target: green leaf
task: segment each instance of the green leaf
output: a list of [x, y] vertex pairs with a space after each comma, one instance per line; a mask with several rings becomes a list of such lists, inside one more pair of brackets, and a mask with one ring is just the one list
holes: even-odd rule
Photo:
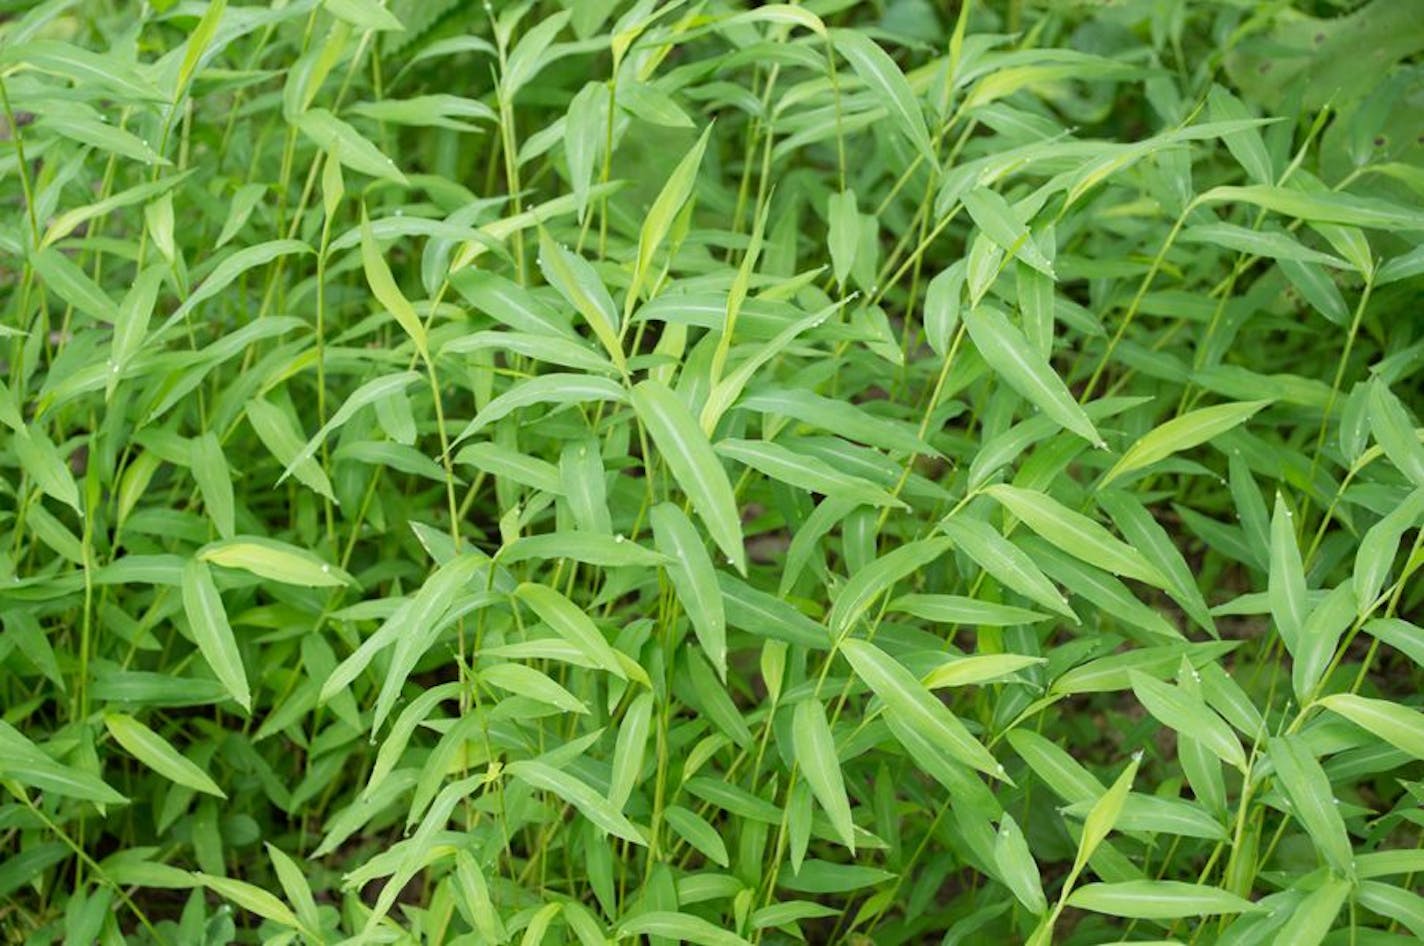
[[514, 330], [532, 335], [582, 341], [560, 314], [522, 286], [486, 270], [467, 268], [450, 276], [450, 283], [463, 298], [478, 310]]
[[1273, 944], [1296, 946], [1316, 946], [1325, 939], [1351, 890], [1352, 882], [1344, 878], [1330, 877], [1296, 903], [1284, 925], [1277, 931]]
[[[498, 557], [505, 565], [532, 559], [550, 560], [564, 558], [606, 568], [633, 566], [645, 567], [663, 565], [669, 560], [667, 555], [652, 551], [621, 536], [600, 535], [577, 532], [555, 532], [522, 537], [505, 546]], [[549, 491], [554, 492], [561, 488], [562, 479], [555, 479], [550, 485], [555, 487]]]
[[405, 371], [375, 378], [361, 385], [349, 396], [327, 422], [287, 463], [278, 483], [282, 482], [300, 466], [315, 456], [329, 435], [343, 426], [359, 411], [401, 391], [421, 377], [414, 371]]
[[1097, 797], [1085, 819], [1074, 862], [1072, 873], [1075, 877], [1092, 857], [1101, 843], [1113, 829], [1121, 814], [1140, 764], [1141, 755], [1139, 751], [1132, 759], [1110, 788]]
[[570, 185], [575, 200], [579, 219], [584, 219], [588, 202], [589, 189], [593, 179], [596, 162], [602, 151], [606, 117], [609, 110], [608, 88], [603, 82], [589, 81], [570, 101], [565, 117], [563, 141]]
[[1004, 197], [989, 187], [978, 187], [964, 194], [961, 201], [974, 222], [987, 237], [1007, 253], [1016, 257], [1031, 268], [1052, 279], [1056, 278], [1051, 260], [1046, 257], [1034, 241], [1026, 223]]
[[628, 395], [623, 387], [608, 378], [578, 374], [552, 373], [524, 380], [489, 402], [461, 432], [454, 442], [464, 440], [521, 408], [543, 403], [559, 405], [580, 404], [592, 401], [624, 402]]
[[889, 610], [907, 613], [935, 623], [986, 626], [1015, 626], [1035, 623], [1050, 619], [1049, 615], [1027, 609], [955, 595], [908, 594], [893, 600], [888, 606]]
[[[456, 597], [490, 561], [481, 553], [468, 553], [454, 557], [440, 565], [424, 582], [413, 598], [400, 604], [383, 622], [380, 627], [335, 668], [322, 684], [318, 700], [325, 702], [347, 688], [366, 668], [376, 655], [399, 640], [415, 638], [437, 624]], [[392, 671], [386, 675], [382, 693], [391, 692], [379, 702], [391, 703], [405, 681], [399, 674]]]
[[312, 453], [302, 458], [303, 448], [302, 435], [289, 415], [271, 403], [260, 399], [254, 399], [245, 406], [245, 413], [255, 433], [277, 460], [290, 470], [297, 480], [320, 495], [335, 502], [336, 498], [326, 472]]
[[748, 941], [699, 917], [683, 913], [664, 911], [643, 912], [624, 922], [618, 928], [618, 938], [646, 935], [650, 937], [664, 937], [701, 946], [752, 946]]
[[429, 361], [428, 341], [425, 327], [415, 309], [399, 289], [372, 232], [370, 222], [363, 203], [361, 223], [361, 258], [366, 279], [377, 301], [392, 315], [414, 344], [422, 359]]
[[932, 278], [926, 288], [924, 308], [924, 328], [926, 340], [937, 355], [946, 357], [956, 330], [959, 326], [966, 265], [964, 259], [959, 259]]
[[244, 710], [251, 711], [251, 695], [236, 639], [230, 626], [220, 596], [207, 565], [198, 558], [192, 558], [184, 567], [182, 578], [182, 598], [184, 610], [192, 633], [201, 654], [225, 689]]
[[874, 94], [912, 145], [933, 167], [937, 165], [924, 117], [920, 105], [903, 73], [887, 53], [863, 32], [847, 29], [830, 30], [830, 38], [836, 50], [850, 63], [856, 74]]
[[571, 14], [566, 10], [557, 12], [541, 19], [536, 25], [530, 28], [510, 52], [500, 82], [500, 95], [506, 102], [511, 101], [521, 88], [534, 78], [543, 66], [549, 62], [548, 49], [556, 36], [568, 22]]
[[584, 344], [564, 337], [538, 333], [488, 331], [475, 333], [452, 340], [441, 349], [441, 355], [461, 354], [491, 349], [519, 354], [547, 364], [554, 364], [586, 372], [615, 374], [616, 369], [611, 362]]
[[[1222, 142], [1246, 171], [1249, 178], [1257, 184], [1268, 185], [1274, 180], [1273, 166], [1268, 152], [1259, 130], [1253, 127], [1222, 134]], [[1253, 116], [1243, 102], [1220, 85], [1213, 84], [1208, 92], [1208, 114], [1212, 122], [1249, 120]]]
[[302, 241], [282, 239], [243, 248], [223, 258], [212, 270], [202, 282], [163, 324], [156, 335], [164, 335], [176, 323], [184, 320], [200, 305], [223, 291], [245, 272], [268, 263], [277, 258], [298, 253], [310, 253], [312, 248]]
[[1047, 909], [1047, 902], [1043, 891], [1039, 868], [1034, 860], [1022, 831], [1015, 820], [1007, 813], [1002, 816], [999, 830], [995, 837], [993, 852], [994, 865], [1016, 898], [1034, 915], [1042, 915]]
[[216, 434], [209, 432], [191, 440], [190, 458], [191, 468], [207, 513], [220, 535], [225, 539], [231, 539], [235, 532], [235, 518], [234, 493], [228, 466]]
[[1061, 426], [1081, 436], [1095, 446], [1105, 446], [1104, 441], [1087, 415], [1073, 398], [1065, 384], [1022, 333], [1004, 314], [991, 306], [979, 305], [965, 319], [971, 338], [986, 362], [1003, 381]]
[[1247, 203], [1270, 211], [1312, 222], [1347, 225], [1391, 231], [1424, 229], [1424, 213], [1382, 199], [1361, 197], [1337, 192], [1313, 193], [1266, 185], [1218, 186], [1196, 198], [1200, 203], [1233, 202]]
[[270, 843], [263, 843], [266, 849], [287, 899], [295, 908], [295, 913], [305, 934], [314, 938], [320, 938], [316, 934], [322, 927], [320, 915], [310, 886], [300, 866], [288, 855]]
[[323, 5], [329, 13], [363, 30], [388, 31], [404, 31], [405, 27], [398, 18], [379, 4], [378, 0], [323, 0]]
[[1126, 540], [1143, 554], [1147, 559], [1168, 581], [1167, 592], [1199, 626], [1216, 638], [1217, 632], [1210, 610], [1194, 575], [1171, 536], [1152, 513], [1131, 494], [1114, 490], [1099, 490], [1096, 496], [1099, 506], [1108, 512]]
[[199, 550], [197, 557], [201, 560], [229, 568], [241, 569], [267, 579], [293, 585], [308, 587], [337, 587], [356, 582], [346, 572], [323, 561], [315, 554], [275, 540], [253, 536], [246, 536], [211, 544]]
[[1105, 486], [1115, 479], [1129, 472], [1151, 465], [1173, 454], [1207, 442], [1243, 423], [1268, 404], [1269, 400], [1216, 405], [1189, 412], [1164, 423], [1149, 432], [1133, 444], [1103, 478], [1101, 485]]
[[141, 347], [156, 304], [157, 297], [166, 269], [162, 264], [154, 264], [141, 272], [135, 279], [119, 308], [114, 328], [110, 351], [109, 378], [106, 385], [106, 399], [112, 399], [115, 387]]
[[1293, 515], [1278, 492], [1271, 523], [1271, 541], [1268, 582], [1268, 598], [1271, 612], [1278, 632], [1287, 646], [1294, 654], [1308, 613], [1306, 599], [1307, 591], [1303, 564], [1295, 536]]
[[184, 49], [184, 54], [177, 76], [177, 88], [187, 91], [191, 79], [219, 29], [227, 4], [226, 0], [214, 0], [207, 8], [189, 36]]
[[1352, 580], [1359, 617], [1368, 614], [1383, 588], [1388, 578], [1404, 534], [1407, 530], [1424, 523], [1424, 486], [1415, 490], [1400, 504], [1392, 509], [1365, 533], [1356, 550]]
[[1329, 321], [1341, 327], [1348, 326], [1350, 314], [1339, 288], [1321, 266], [1310, 263], [1281, 258], [1278, 265], [1291, 284], [1309, 304]]
[[793, 715], [792, 736], [796, 761], [818, 802], [826, 813], [842, 843], [855, 855], [854, 825], [834, 738], [821, 703], [815, 697], [797, 703]]
[[888, 591], [902, 578], [929, 565], [945, 553], [953, 542], [949, 538], [931, 538], [904, 544], [857, 571], [841, 590], [832, 607], [827, 623], [833, 639], [839, 641], [849, 633], [856, 622], [879, 596]]
[[1368, 413], [1371, 429], [1376, 440], [1394, 465], [1417, 486], [1424, 487], [1424, 447], [1402, 403], [1388, 388], [1382, 379], [1376, 378], [1370, 384]]
[[1181, 231], [1178, 240], [1189, 243], [1202, 243], [1266, 258], [1329, 266], [1347, 270], [1351, 265], [1336, 256], [1310, 249], [1283, 231], [1257, 230], [1221, 222], [1190, 226]]
[[855, 254], [860, 241], [860, 216], [857, 210], [856, 196], [852, 189], [844, 192], [831, 194], [828, 198], [827, 208], [828, 230], [828, 246], [832, 263], [832, 271], [837, 284], [843, 287], [855, 261]]
[[692, 194], [699, 168], [714, 125], [709, 123], [697, 141], [676, 165], [643, 219], [639, 234], [638, 247], [632, 279], [626, 296], [625, 315], [635, 306], [652, 267], [653, 258], [667, 237], [677, 217]]
[[802, 490], [879, 506], [892, 506], [903, 509], [909, 508], [906, 504], [872, 482], [842, 472], [817, 457], [807, 455], [773, 442], [728, 438], [718, 441], [714, 446], [716, 452], [770, 477]]
[[15, 781], [54, 795], [91, 802], [98, 805], [121, 804], [129, 801], [97, 776], [57, 761], [5, 720], [0, 719], [0, 778]]
[[1023, 669], [1045, 663], [1045, 658], [1016, 654], [981, 654], [950, 659], [933, 670], [923, 679], [925, 687], [932, 690], [947, 687], [974, 685], [1012, 675]]
[[567, 713], [588, 715], [589, 709], [584, 703], [548, 676], [530, 667], [514, 663], [499, 663], [479, 668], [478, 676], [479, 682], [553, 706]]
[[1344, 717], [1377, 737], [1417, 759], [1424, 759], [1424, 714], [1399, 704], [1386, 700], [1363, 697], [1353, 694], [1336, 694], [1322, 698], [1316, 704]]
[[985, 489], [986, 493], [998, 501], [1012, 514], [1049, 542], [1071, 556], [1115, 574], [1135, 579], [1160, 588], [1165, 588], [1169, 582], [1138, 551], [1115, 537], [1095, 521], [1066, 507], [1045, 493], [997, 483]]
[[1093, 883], [1075, 889], [1066, 901], [1069, 906], [1107, 915], [1140, 919], [1174, 919], [1184, 917], [1202, 917], [1245, 912], [1257, 909], [1253, 903], [1219, 888], [1205, 885], [1163, 880], [1144, 880], [1113, 883]]
[[886, 450], [910, 454], [933, 455], [937, 452], [932, 445], [921, 439], [910, 425], [875, 413], [841, 399], [825, 397], [806, 389], [763, 387], [744, 395], [735, 405], [736, 410], [750, 410], [792, 418], [841, 437]]
[[130, 754], [150, 768], [170, 781], [194, 790], [226, 799], [226, 793], [197, 765], [182, 755], [161, 736], [131, 716], [119, 713], [106, 713], [104, 717], [105, 726], [114, 739]]
[[1295, 659], [1292, 666], [1292, 686], [1297, 698], [1305, 704], [1313, 697], [1332, 661], [1342, 636], [1358, 615], [1352, 583], [1342, 583], [1326, 594], [1307, 617], [1296, 645]]
[[41, 72], [62, 76], [72, 80], [80, 87], [105, 89], [123, 99], [139, 102], [165, 102], [168, 98], [143, 75], [135, 65], [125, 62], [116, 53], [101, 54], [55, 39], [30, 39], [25, 41], [8, 44], [6, 49], [0, 51], [0, 66], [24, 65]]
[[1137, 671], [1128, 671], [1133, 691], [1144, 707], [1159, 721], [1165, 725], [1198, 741], [1224, 762], [1242, 771], [1246, 772], [1246, 756], [1237, 737], [1226, 723], [1203, 701], [1180, 687], [1176, 687]]
[[579, 313], [590, 326], [620, 372], [626, 370], [626, 360], [621, 343], [621, 320], [617, 309], [606, 288], [594, 269], [581, 257], [553, 241], [541, 227], [539, 235], [539, 265], [545, 278]]
[[1354, 857], [1351, 843], [1327, 774], [1313, 756], [1306, 741], [1299, 735], [1288, 735], [1268, 740], [1268, 754], [1278, 780], [1291, 804], [1291, 814], [1300, 821], [1320, 854], [1335, 871], [1346, 876], [1353, 874]]
[[117, 322], [119, 310], [109, 295], [96, 283], [71, 259], [58, 249], [46, 248], [33, 255], [30, 261], [35, 271], [49, 288], [64, 302], [94, 319], [106, 322]]
[[515, 597], [528, 606], [557, 634], [579, 649], [594, 665], [622, 679], [628, 679], [617, 654], [587, 614], [559, 592], [544, 585], [526, 582], [516, 589]]
[[942, 747], [961, 763], [1002, 779], [1006, 779], [1002, 766], [969, 732], [963, 724], [904, 667], [873, 644], [853, 638], [841, 641], [840, 650], [857, 674], [886, 705], [887, 709], [924, 737]]
[[630, 399], [639, 418], [647, 430], [674, 479], [702, 520], [712, 538], [731, 564], [745, 575], [747, 566], [738, 509], [733, 490], [719, 459], [679, 395], [657, 381], [645, 380], [631, 390]]
[[629, 842], [640, 845], [648, 844], [642, 832], [609, 802], [585, 783], [571, 775], [536, 760], [520, 760], [508, 764], [504, 769], [507, 774], [524, 782], [534, 788], [550, 792], [577, 808], [579, 812], [604, 831]]
[[666, 558], [664, 567], [701, 646], [722, 680], [726, 681], [727, 667], [726, 620], [722, 594], [717, 582], [716, 569], [702, 539], [685, 513], [673, 503], [662, 503], [652, 509], [650, 517], [656, 544]]
[[356, 172], [409, 187], [409, 181], [392, 160], [348, 123], [322, 108], [309, 108], [296, 119], [297, 127], [323, 151], [336, 154], [341, 164]]
[[193, 871], [192, 877], [199, 883], [219, 896], [264, 919], [299, 930], [302, 925], [295, 914], [273, 894], [253, 884], [240, 880]]
[[1374, 881], [1366, 881], [1359, 885], [1357, 897], [1360, 905], [1382, 916], [1392, 918], [1407, 928], [1415, 938], [1424, 938], [1424, 898], [1414, 891]]
[[[563, 488], [555, 465], [501, 445], [491, 439], [478, 443], [472, 443], [454, 454], [454, 462], [472, 466], [500, 479], [546, 493], [560, 494]], [[541, 557], [545, 552], [536, 544], [522, 552], [512, 549], [516, 556], [527, 558]], [[612, 542], [612, 536], [604, 537]]]
[[717, 829], [700, 816], [688, 809], [674, 805], [664, 810], [664, 818], [674, 831], [696, 850], [718, 865], [725, 868], [729, 866], [729, 856], [723, 839]]
[[22, 426], [14, 430], [11, 442], [13, 446], [21, 468], [45, 494], [68, 506], [77, 512], [82, 513], [78, 488], [70, 471], [58, 450], [41, 429], [35, 426]]
[[953, 516], [940, 521], [939, 527], [968, 556], [987, 573], [1008, 588], [1051, 610], [1077, 623], [1077, 619], [1065, 598], [1026, 553], [1011, 543], [985, 522], [961, 516]]
[[623, 809], [641, 777], [653, 710], [653, 693], [645, 692], [638, 695], [629, 705], [619, 726], [613, 759], [612, 772], [608, 797], [611, 804], [619, 810]]

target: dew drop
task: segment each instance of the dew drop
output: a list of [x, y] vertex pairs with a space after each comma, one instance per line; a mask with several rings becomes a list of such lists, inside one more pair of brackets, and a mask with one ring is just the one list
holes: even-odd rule
[[621, 543], [625, 542], [625, 538], [623, 535], [619, 534], [615, 535], [614, 539], [616, 543]]
[[330, 565], [325, 563], [321, 565], [321, 569], [322, 573], [326, 574], [330, 574]]

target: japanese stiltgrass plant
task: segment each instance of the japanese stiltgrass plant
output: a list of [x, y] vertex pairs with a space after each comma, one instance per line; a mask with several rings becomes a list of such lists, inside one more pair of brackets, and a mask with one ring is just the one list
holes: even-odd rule
[[1416, 0], [1128, 0], [1124, 3], [578, 0], [483, 4], [445, 0], [0, 0], [0, 942], [8, 944], [765, 944], [1172, 943], [1391, 946], [1424, 937], [1424, 628], [1424, 397], [1424, 7]]

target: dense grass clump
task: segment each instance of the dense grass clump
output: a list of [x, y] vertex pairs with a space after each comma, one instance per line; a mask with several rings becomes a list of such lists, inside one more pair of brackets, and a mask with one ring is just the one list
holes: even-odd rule
[[1424, 580], [1424, 63], [1424, 5], [1417, 0], [1126, 0], [1122, 2], [823, 0], [771, 5], [720, 0], [217, 0], [0, 0], [0, 944], [290, 944], [1093, 944], [1113, 942], [1392, 946], [1424, 938]]

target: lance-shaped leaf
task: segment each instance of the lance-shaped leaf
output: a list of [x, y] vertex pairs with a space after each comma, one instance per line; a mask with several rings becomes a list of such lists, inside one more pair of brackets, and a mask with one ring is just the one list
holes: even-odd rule
[[372, 232], [370, 221], [363, 205], [361, 224], [361, 255], [366, 279], [376, 299], [393, 317], [410, 338], [423, 359], [429, 360], [428, 342], [425, 327], [413, 306], [398, 287]]
[[1226, 723], [1203, 700], [1189, 693], [1183, 688], [1174, 686], [1138, 671], [1129, 671], [1132, 688], [1144, 707], [1162, 723], [1199, 741], [1221, 760], [1245, 772], [1246, 758], [1239, 740]]
[[579, 812], [604, 831], [635, 844], [646, 845], [647, 841], [642, 832], [606, 799], [587, 784], [574, 776], [537, 760], [520, 760], [505, 766], [505, 772], [535, 788], [550, 792], [577, 808]]
[[920, 105], [903, 73], [887, 53], [864, 33], [849, 29], [831, 30], [830, 37], [837, 51], [849, 61], [856, 74], [874, 94], [904, 135], [922, 156], [934, 166], [936, 162], [928, 131]]
[[726, 680], [726, 619], [722, 594], [718, 585], [715, 567], [702, 539], [687, 516], [674, 503], [661, 503], [650, 512], [650, 519], [658, 548], [669, 562], [664, 566], [701, 645], [722, 680]]
[[1317, 704], [1349, 720], [1375, 736], [1418, 759], [1424, 759], [1424, 713], [1387, 700], [1363, 697], [1353, 694], [1336, 694], [1320, 699]]
[[634, 408], [677, 484], [702, 520], [713, 540], [727, 558], [742, 574], [746, 574], [746, 557], [735, 495], [720, 460], [680, 396], [659, 382], [647, 379], [632, 389], [630, 397]]
[[1288, 735], [1269, 740], [1268, 752], [1278, 780], [1291, 804], [1291, 812], [1306, 830], [1318, 851], [1336, 872], [1348, 876], [1353, 872], [1353, 853], [1350, 840], [1328, 776], [1311, 752], [1307, 741], [1298, 735]]
[[1135, 579], [1165, 589], [1169, 582], [1138, 551], [1115, 537], [1095, 521], [1080, 513], [1069, 509], [1045, 493], [997, 483], [985, 491], [1047, 541], [1071, 556], [1115, 574]]
[[220, 596], [207, 565], [195, 557], [185, 564], [182, 577], [182, 601], [191, 632], [204, 659], [227, 691], [246, 711], [251, 709], [250, 689], [235, 636], [229, 623]]
[[816, 799], [829, 818], [840, 840], [855, 854], [854, 825], [833, 735], [821, 703], [813, 697], [797, 704], [794, 710], [792, 732], [797, 762]]
[[1207, 442], [1246, 421], [1270, 402], [1266, 400], [1223, 404], [1193, 411], [1175, 418], [1153, 429], [1133, 444], [1103, 478], [1102, 486], [1125, 474], [1147, 466], [1173, 454]]
[[842, 641], [839, 648], [857, 674], [886, 705], [887, 711], [898, 717], [908, 726], [942, 748], [963, 764], [1000, 778], [1005, 778], [1002, 767], [981, 743], [977, 741], [963, 724], [903, 666], [873, 644], [854, 638]]
[[950, 548], [952, 540], [945, 538], [931, 538], [905, 544], [859, 569], [843, 587], [832, 608], [828, 621], [833, 638], [838, 640], [850, 631], [855, 622], [872, 604], [878, 596], [889, 590], [902, 578], [936, 560]]
[[559, 592], [544, 585], [526, 582], [516, 589], [515, 596], [534, 611], [554, 632], [572, 644], [596, 666], [625, 680], [626, 674], [616, 652], [587, 614]]
[[612, 298], [595, 270], [586, 260], [557, 243], [541, 228], [539, 232], [540, 245], [539, 264], [545, 278], [583, 317], [620, 371], [626, 370], [626, 360], [620, 341], [620, 318]]
[[222, 798], [228, 797], [206, 772], [181, 754], [163, 737], [131, 716], [119, 713], [107, 713], [104, 718], [105, 726], [117, 742], [134, 757], [159, 774], [179, 785]]
[[625, 314], [630, 313], [636, 304], [652, 266], [653, 257], [666, 239], [675, 220], [692, 193], [696, 178], [713, 126], [709, 123], [697, 141], [675, 167], [644, 218], [640, 232], [635, 266], [625, 305]]
[[1142, 880], [1113, 883], [1092, 883], [1074, 890], [1067, 900], [1067, 904], [1081, 909], [1113, 916], [1141, 919], [1172, 919], [1184, 917], [1201, 917], [1244, 912], [1256, 909], [1253, 903], [1217, 887], [1176, 881]]
[[980, 353], [999, 378], [1061, 426], [1077, 434], [1096, 446], [1105, 446], [1104, 441], [1088, 416], [1072, 396], [1064, 382], [1018, 328], [1012, 324], [1004, 314], [991, 306], [982, 305], [975, 308], [965, 319], [970, 336]]

